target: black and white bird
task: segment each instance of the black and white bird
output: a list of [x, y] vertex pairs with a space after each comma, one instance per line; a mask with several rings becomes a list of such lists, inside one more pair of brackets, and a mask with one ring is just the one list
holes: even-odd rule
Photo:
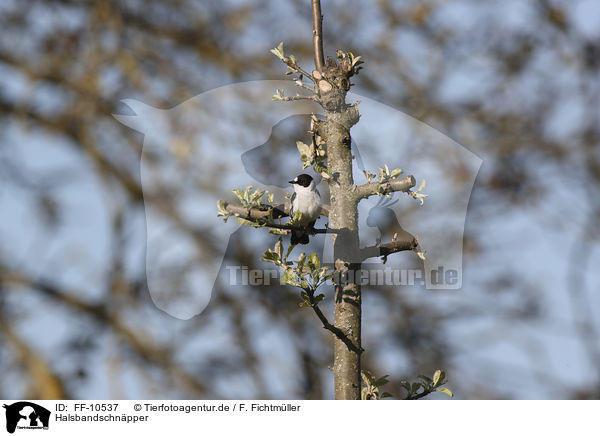
[[[290, 217], [295, 212], [302, 212], [302, 218], [297, 224], [303, 227], [313, 228], [316, 220], [320, 215], [322, 206], [320, 193], [316, 188], [313, 178], [307, 174], [301, 174], [288, 183], [294, 184], [294, 193], [291, 198], [291, 202]], [[309, 244], [309, 236], [306, 231], [298, 230], [292, 230], [291, 240], [291, 244]]]

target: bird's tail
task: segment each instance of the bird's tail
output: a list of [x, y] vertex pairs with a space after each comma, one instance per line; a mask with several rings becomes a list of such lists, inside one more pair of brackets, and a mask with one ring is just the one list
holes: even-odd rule
[[309, 235], [305, 231], [297, 230], [292, 230], [291, 237], [291, 244], [294, 245], [299, 243], [305, 245], [309, 243]]

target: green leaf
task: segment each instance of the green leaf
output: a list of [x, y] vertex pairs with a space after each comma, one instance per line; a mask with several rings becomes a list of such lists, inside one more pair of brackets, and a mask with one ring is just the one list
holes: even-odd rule
[[407, 191], [407, 193], [420, 202], [421, 205], [425, 204], [424, 203], [424, 199], [429, 196], [426, 194], [422, 194], [418, 192], [411, 191]]
[[445, 387], [441, 387], [435, 390], [438, 392], [442, 392], [446, 394], [451, 397], [453, 397], [453, 393], [447, 388]]
[[218, 215], [216, 216], [229, 216], [229, 212], [226, 210], [225, 206], [226, 202], [223, 200], [219, 200], [217, 203]]
[[358, 56], [352, 60], [352, 66], [354, 67], [359, 65], [363, 63], [365, 63], [359, 59], [361, 59], [361, 56]]
[[317, 254], [313, 253], [308, 256], [308, 264], [310, 269], [312, 270], [316, 270], [320, 268], [320, 260]]
[[263, 255], [263, 260], [273, 263], [277, 263], [280, 258], [280, 256], [274, 251], [270, 249], [267, 249]]
[[410, 383], [404, 380], [400, 382], [401, 386], [405, 389], [410, 393], [411, 393], [411, 387]]
[[301, 141], [297, 141], [296, 144], [298, 150], [301, 156], [301, 160], [304, 162], [309, 160], [310, 156], [312, 155], [311, 148], [306, 144]]
[[363, 170], [363, 174], [364, 173], [366, 178], [369, 183], [376, 177], [376, 175], [366, 170]]
[[272, 53], [280, 59], [283, 60], [284, 58], [284, 43], [282, 42], [275, 48], [270, 50], [271, 54]]
[[326, 295], [320, 294], [319, 294], [315, 296], [314, 299], [315, 305], [324, 300], [325, 296]]
[[277, 89], [275, 94], [272, 97], [273, 100], [279, 101], [284, 100], [284, 90], [282, 89]]
[[302, 213], [298, 211], [294, 212], [288, 224], [293, 225], [301, 221], [302, 217]]
[[378, 387], [382, 386], [388, 383], [390, 381], [386, 379], [390, 376], [388, 375], [386, 375], [381, 377], [374, 382], [374, 385]]
[[327, 267], [321, 267], [319, 274], [319, 278], [322, 278], [330, 276], [334, 274], [334, 272], [328, 272], [329, 268]]
[[372, 386], [375, 380], [375, 377], [371, 375], [368, 371], [361, 371], [361, 376], [363, 380], [363, 381], [368, 387]]
[[247, 220], [243, 218], [239, 217], [236, 217], [237, 220], [239, 224], [244, 225], [250, 225], [254, 226], [256, 223], [252, 222], [254, 221]]
[[443, 371], [438, 369], [434, 374], [433, 381], [434, 386], [437, 386], [438, 384], [442, 379], [443, 382]]
[[287, 233], [287, 231], [285, 230], [270, 228], [272, 229], [269, 229], [269, 233], [273, 234], [274, 235], [286, 235]]
[[240, 201], [241, 202], [243, 201], [244, 197], [244, 191], [240, 189], [233, 189], [232, 191]]
[[283, 282], [293, 286], [296, 286], [298, 283], [294, 273], [293, 269], [287, 268], [284, 272], [281, 278]]
[[319, 164], [315, 164], [314, 167], [315, 172], [318, 173], [327, 173], [327, 168], [323, 165]]
[[280, 238], [275, 245], [274, 250], [275, 254], [276, 252], [278, 256], [278, 259], [281, 259], [283, 255], [283, 247], [281, 238]]
[[419, 378], [423, 380], [426, 384], [431, 384], [433, 383], [432, 379], [428, 377], [423, 375], [420, 375], [416, 377]]
[[256, 189], [253, 193], [249, 193], [249, 203], [250, 203], [254, 205], [259, 206], [263, 195], [267, 192], [259, 189]]
[[302, 275], [300, 278], [301, 281], [299, 285], [296, 285], [303, 288], [309, 288], [309, 284], [307, 280], [305, 275]]
[[391, 179], [392, 178], [395, 178], [402, 174], [404, 170], [397, 168], [393, 170], [392, 170], [390, 174]]
[[245, 187], [245, 190], [233, 189], [232, 191], [236, 196], [242, 205], [247, 208], [259, 207], [261, 203], [262, 197], [266, 192], [257, 188], [252, 193], [253, 186], [252, 185]]
[[297, 262], [298, 269], [299, 273], [302, 273], [304, 268], [304, 266], [306, 259], [306, 255], [303, 251], [299, 256]]
[[294, 245], [290, 245], [287, 250], [284, 258], [284, 261], [287, 262], [287, 260], [294, 247]]

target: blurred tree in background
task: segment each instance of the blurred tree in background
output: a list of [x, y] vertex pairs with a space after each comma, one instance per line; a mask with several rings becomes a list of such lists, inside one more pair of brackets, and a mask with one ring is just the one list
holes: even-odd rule
[[[155, 308], [146, 286], [144, 202], [153, 202], [199, 245], [211, 250], [210, 228], [181, 219], [168, 196], [144, 198], [139, 175], [142, 136], [116, 122], [111, 114], [128, 112], [119, 100], [132, 97], [165, 109], [210, 89], [244, 80], [278, 78], [282, 70], [268, 50], [284, 39], [287, 49], [308, 65], [312, 58], [310, 10], [305, 1], [162, 1], [6, 0], [0, 6], [0, 333], [0, 398], [328, 398], [331, 387], [329, 336], [309, 312], [297, 310], [296, 297], [281, 287], [230, 287], [218, 281], [207, 311], [189, 321], [176, 320]], [[364, 288], [364, 367], [377, 374], [393, 374], [386, 390], [399, 397], [401, 379], [446, 368], [457, 398], [600, 398], [599, 295], [598, 253], [600, 205], [600, 6], [594, 1], [509, 0], [323, 2], [327, 45], [363, 55], [369, 71], [360, 77], [355, 91], [395, 107], [443, 132], [482, 157], [484, 163], [473, 190], [466, 224], [463, 290], [459, 291], [417, 291], [386, 287]], [[241, 233], [234, 255], [241, 264], [258, 267], [253, 242]], [[303, 120], [295, 132], [280, 138], [300, 137]], [[448, 179], [463, 177], [459, 164]], [[94, 238], [99, 229], [111, 237]], [[205, 185], [206, 192], [226, 188]]]

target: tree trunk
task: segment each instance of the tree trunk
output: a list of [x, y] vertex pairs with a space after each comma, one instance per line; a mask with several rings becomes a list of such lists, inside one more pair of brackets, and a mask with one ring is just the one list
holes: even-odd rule
[[[335, 312], [334, 325], [346, 335], [359, 350], [361, 346], [361, 289], [355, 278], [354, 271], [360, 268], [360, 263], [356, 263], [356, 255], [359, 251], [357, 204], [352, 194], [353, 180], [349, 130], [334, 122], [328, 123], [328, 157], [330, 162], [330, 174], [337, 175], [336, 180], [330, 183], [331, 203], [329, 218], [329, 228], [343, 230], [343, 232], [333, 236], [335, 267], [340, 274], [335, 287]], [[360, 399], [361, 376], [360, 353], [355, 350], [351, 350], [339, 339], [335, 337], [334, 350], [334, 378], [336, 399]]]
[[339, 274], [336, 280], [335, 291], [335, 312], [334, 325], [343, 332], [354, 345], [353, 349], [336, 337], [334, 341], [334, 382], [336, 399], [360, 399], [361, 383], [361, 366], [360, 362], [361, 340], [361, 291], [355, 272], [360, 269], [360, 250], [358, 232], [358, 203], [353, 178], [350, 127], [358, 121], [358, 111], [356, 107], [346, 105], [345, 98], [349, 83], [346, 73], [329, 59], [322, 78], [334, 87], [322, 86], [329, 91], [321, 94], [326, 114], [323, 131], [327, 146], [330, 195], [329, 227], [338, 230], [333, 236], [333, 248], [336, 270]]

